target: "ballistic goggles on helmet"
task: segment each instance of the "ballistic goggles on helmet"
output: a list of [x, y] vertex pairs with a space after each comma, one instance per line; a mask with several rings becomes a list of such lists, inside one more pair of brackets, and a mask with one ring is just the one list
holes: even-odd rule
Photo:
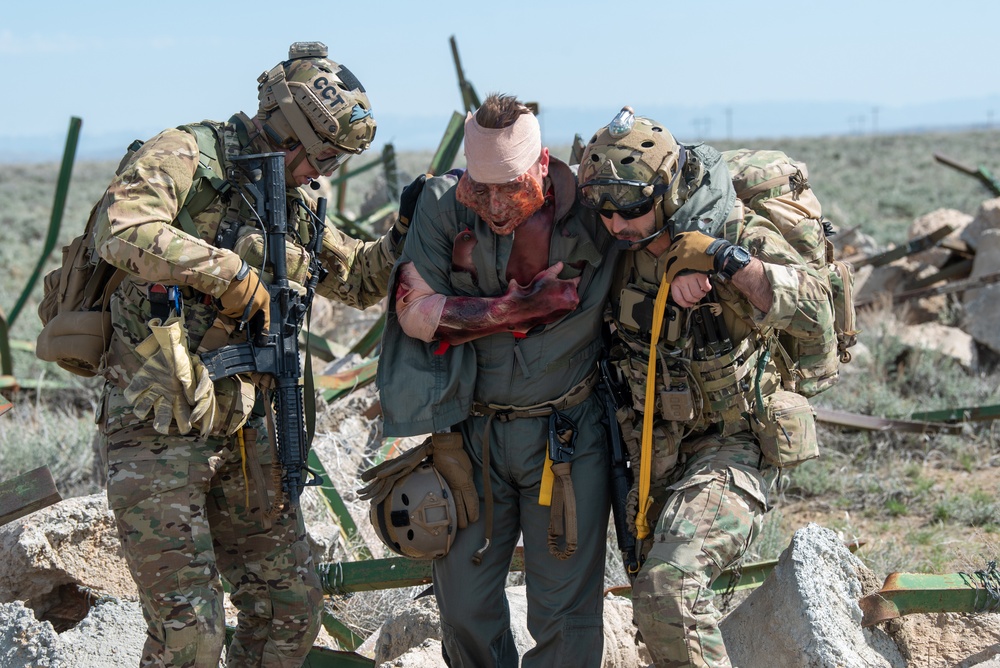
[[642, 181], [601, 177], [592, 179], [578, 187], [579, 199], [584, 206], [597, 210], [604, 218], [610, 218], [612, 214], [618, 213], [625, 219], [637, 218], [651, 211], [657, 198], [668, 192], [676, 179], [682, 172], [685, 162], [686, 152], [680, 150], [676, 174], [671, 181], [664, 183], [660, 178], [652, 183]]
[[314, 166], [320, 174], [327, 176], [332, 175], [340, 166], [350, 158], [353, 154], [338, 149], [332, 146], [328, 146], [315, 157]]

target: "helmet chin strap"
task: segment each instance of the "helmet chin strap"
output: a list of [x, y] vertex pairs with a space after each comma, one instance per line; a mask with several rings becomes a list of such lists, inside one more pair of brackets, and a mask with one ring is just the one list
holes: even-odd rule
[[654, 241], [667, 231], [667, 225], [665, 224], [662, 204], [664, 199], [660, 197], [654, 202], [655, 220], [654, 228], [659, 228], [652, 234], [644, 238], [635, 241], [624, 239], [614, 239], [614, 245], [616, 249], [624, 251], [639, 251], [645, 249]]

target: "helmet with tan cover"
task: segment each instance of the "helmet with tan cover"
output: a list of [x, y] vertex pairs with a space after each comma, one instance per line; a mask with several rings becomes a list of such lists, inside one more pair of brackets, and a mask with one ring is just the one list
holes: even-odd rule
[[376, 131], [376, 125], [364, 87], [348, 69], [328, 59], [327, 47], [322, 42], [296, 42], [289, 47], [289, 58], [258, 77], [259, 102], [258, 117], [270, 141], [282, 150], [291, 150], [301, 144], [309, 162], [320, 174], [329, 175], [346, 159], [369, 148]]
[[429, 462], [424, 461], [408, 474], [396, 481], [389, 495], [381, 502], [371, 504], [370, 519], [377, 535], [390, 550], [403, 556], [418, 559], [433, 559], [446, 555], [451, 547], [457, 528], [455, 503], [446, 481]]
[[[677, 197], [677, 187], [682, 179], [677, 178], [684, 166], [686, 152], [666, 128], [651, 119], [635, 116], [630, 107], [624, 107], [610, 123], [599, 130], [585, 147], [578, 172], [580, 202], [591, 208], [609, 210], [648, 210], [662, 201], [669, 205]], [[662, 223], [663, 210], [657, 206], [657, 223]], [[681, 202], [676, 202], [672, 209], [676, 210]]]

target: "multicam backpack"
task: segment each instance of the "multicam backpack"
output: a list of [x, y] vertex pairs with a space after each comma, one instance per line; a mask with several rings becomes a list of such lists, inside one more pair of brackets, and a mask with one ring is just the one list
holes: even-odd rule
[[[36, 343], [36, 355], [41, 359], [55, 362], [64, 369], [78, 375], [89, 377], [96, 375], [111, 338], [112, 330], [109, 306], [110, 296], [125, 276], [125, 272], [114, 267], [98, 256], [95, 248], [94, 230], [101, 199], [91, 210], [83, 233], [62, 249], [62, 264], [46, 275], [43, 282], [43, 298], [37, 309], [43, 326]], [[194, 177], [195, 183], [178, 215], [178, 221], [184, 230], [196, 235], [193, 220], [227, 184], [218, 174], [225, 174], [218, 157], [217, 138], [209, 127], [200, 124], [180, 127], [195, 135], [201, 155]], [[120, 174], [144, 143], [136, 139], [129, 147], [115, 173]]]
[[731, 174], [737, 195], [747, 208], [771, 221], [808, 264], [829, 281], [835, 321], [836, 345], [809, 344], [785, 334], [779, 334], [779, 366], [785, 388], [808, 397], [814, 395], [838, 382], [840, 364], [851, 360], [849, 349], [857, 342], [856, 315], [853, 300], [853, 270], [849, 264], [834, 259], [834, 246], [827, 237], [832, 234], [832, 226], [823, 218], [821, 206], [809, 184], [807, 166], [803, 163], [794, 161], [781, 151], [738, 149], [722, 153]]

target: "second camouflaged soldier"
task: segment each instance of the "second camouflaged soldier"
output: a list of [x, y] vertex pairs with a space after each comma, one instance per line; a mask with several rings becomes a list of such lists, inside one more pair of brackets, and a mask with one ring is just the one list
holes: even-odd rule
[[[333, 171], [347, 158], [368, 149], [377, 129], [365, 89], [349, 70], [328, 59], [323, 43], [293, 43], [287, 59], [259, 77], [259, 110], [254, 118], [239, 112], [225, 122], [206, 121], [163, 131], [126, 158], [97, 208], [96, 247], [101, 257], [126, 273], [110, 300], [114, 332], [102, 372], [107, 380], [99, 421], [107, 446], [107, 492], [148, 626], [141, 666], [216, 667], [226, 638], [221, 575], [231, 587], [231, 600], [240, 612], [238, 626], [227, 655], [228, 666], [301, 666], [319, 629], [322, 597], [301, 517], [281, 499], [274, 454], [268, 435], [270, 403], [266, 377], [239, 375], [212, 383], [197, 354], [246, 339], [238, 324], [252, 317], [268, 319], [269, 294], [264, 287], [262, 234], [245, 199], [227, 182], [230, 160], [238, 155], [285, 152], [289, 279], [302, 286], [308, 282], [311, 202], [299, 187]], [[324, 271], [316, 293], [361, 309], [381, 300], [406, 227], [400, 224], [380, 240], [364, 244], [327, 225], [319, 254]]]
[[[646, 559], [633, 582], [634, 617], [657, 667], [731, 666], [718, 626], [721, 615], [713, 604], [712, 581], [742, 556], [759, 531], [769, 505], [768, 490], [779, 468], [816, 455], [814, 417], [806, 397], [783, 390], [772, 354], [779, 331], [805, 341], [836, 344], [829, 285], [813, 271], [768, 220], [746, 212], [734, 191], [729, 171], [719, 152], [707, 145], [680, 146], [663, 125], [625, 109], [589, 141], [579, 167], [580, 201], [597, 210], [607, 228], [626, 249], [611, 296], [614, 341], [609, 358], [627, 382], [632, 401], [617, 412], [637, 480], [628, 498], [628, 514]], [[777, 448], [777, 432], [792, 438]]]

